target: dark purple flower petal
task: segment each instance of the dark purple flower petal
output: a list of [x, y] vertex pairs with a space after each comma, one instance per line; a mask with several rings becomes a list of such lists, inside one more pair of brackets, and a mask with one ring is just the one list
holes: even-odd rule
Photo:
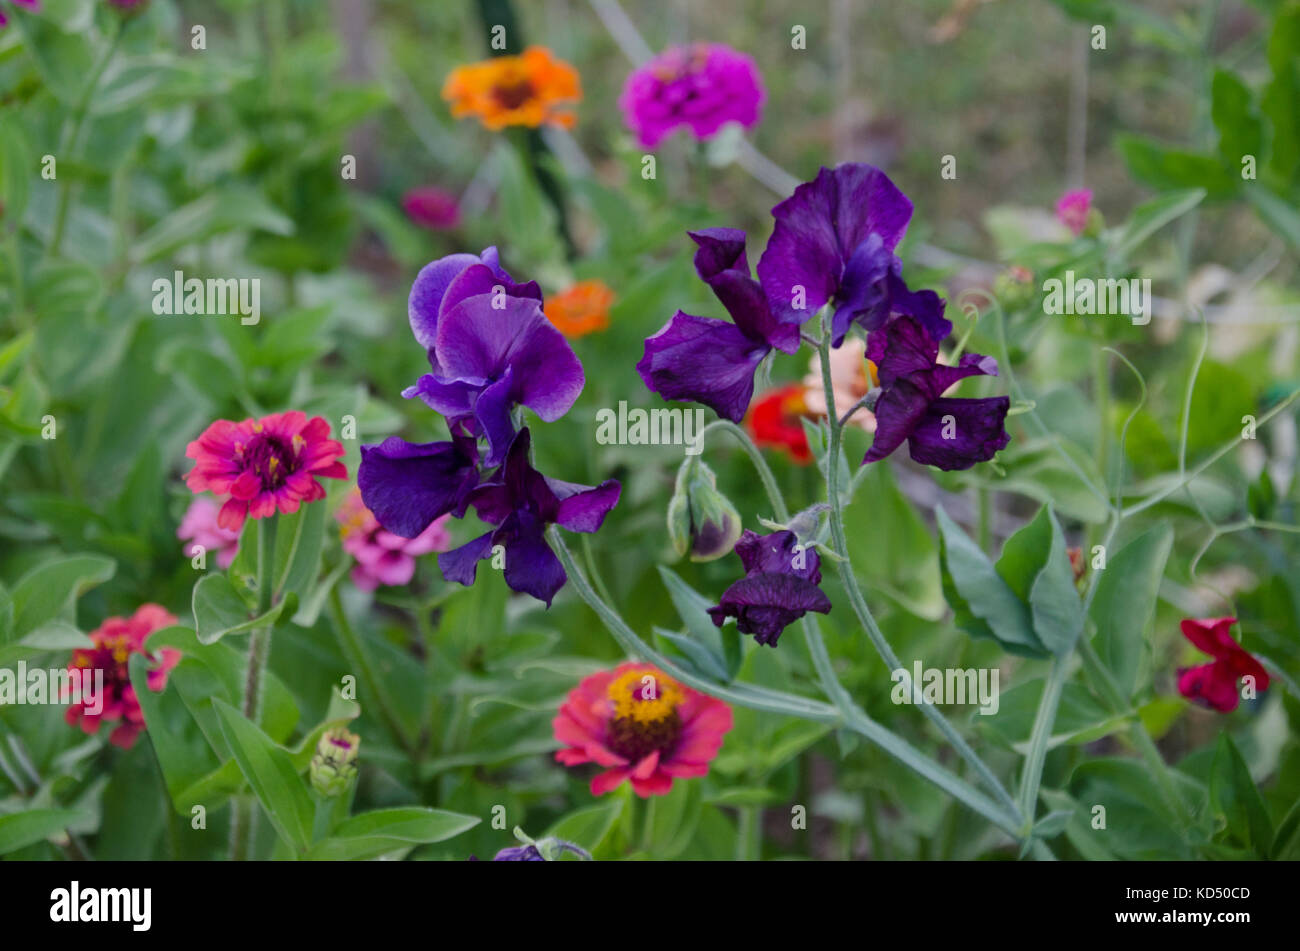
[[771, 348], [765, 343], [752, 340], [733, 324], [720, 320], [693, 316], [679, 311], [660, 331], [646, 339], [644, 355], [636, 367], [647, 387], [667, 400], [696, 401], [711, 407], [721, 416], [738, 423], [743, 419], [753, 393], [755, 369]]
[[787, 353], [796, 353], [800, 344], [798, 327], [775, 319], [761, 287], [750, 274], [745, 251], [745, 232], [736, 229], [714, 228], [687, 233], [699, 246], [695, 256], [695, 267], [700, 278], [709, 284], [736, 324], [746, 336], [755, 341], [763, 341]]
[[948, 471], [968, 469], [977, 463], [989, 460], [1010, 441], [1004, 426], [1010, 403], [1008, 396], [978, 399], [960, 398], [939, 398], [930, 402], [922, 418], [909, 435], [909, 453], [915, 461]]
[[754, 635], [758, 643], [774, 646], [785, 627], [808, 611], [827, 613], [831, 610], [830, 601], [818, 586], [821, 579], [819, 556], [813, 546], [801, 547], [794, 532], [783, 530], [763, 535], [746, 530], [735, 546], [735, 552], [741, 559], [747, 573], [725, 591], [718, 605], [707, 609], [715, 625], [721, 627], [726, 617], [736, 617], [739, 632]]
[[801, 548], [794, 532], [782, 530], [762, 535], [746, 529], [735, 545], [735, 553], [740, 557], [746, 573], [788, 573], [819, 585], [821, 580], [819, 556], [814, 546], [805, 546]]
[[480, 262], [479, 256], [466, 253], [458, 253], [445, 256], [428, 264], [421, 269], [412, 286], [408, 301], [408, 316], [413, 333], [418, 343], [428, 351], [433, 351], [441, 303], [447, 288], [458, 274], [466, 268]]
[[499, 298], [510, 297], [540, 301], [544, 298], [535, 280], [520, 284], [513, 281], [504, 270], [484, 263], [474, 263], [456, 275], [447, 287], [441, 305], [441, 312], [445, 313], [465, 299], [483, 295], [495, 295]]
[[555, 522], [571, 532], [594, 533], [599, 529], [605, 517], [617, 504], [621, 491], [621, 484], [616, 480], [607, 480], [595, 487], [591, 487], [547, 479], [548, 485], [560, 502]]
[[467, 498], [477, 482], [477, 450], [472, 439], [459, 437], [452, 440], [420, 444], [409, 443], [397, 437], [390, 437], [378, 446], [361, 446], [362, 459], [358, 473], [358, 484], [365, 504], [385, 529], [404, 538], [415, 538], [437, 518], [448, 513], [463, 515]]
[[[835, 297], [851, 257], [873, 233], [878, 235], [885, 250], [892, 252], [905, 232], [913, 205], [882, 171], [869, 165], [854, 163], [831, 169], [822, 168], [815, 180], [796, 187], [793, 195], [772, 209], [776, 222], [773, 234], [757, 266], [758, 278], [778, 320], [800, 325]], [[800, 288], [804, 306], [797, 307]]]
[[930, 371], [936, 364], [940, 343], [928, 333], [918, 321], [910, 317], [900, 317], [887, 323], [883, 330], [868, 334], [866, 357], [876, 365], [878, 378], [882, 386], [889, 387], [895, 380]]
[[871, 446], [863, 459], [863, 465], [883, 459], [900, 446], [924, 417], [929, 401], [928, 393], [918, 387], [908, 379], [899, 379], [884, 389], [873, 411], [876, 418], [876, 428]]
[[439, 554], [437, 559], [440, 570], [445, 580], [469, 586], [475, 582], [478, 561], [489, 556], [494, 545], [494, 532], [488, 532], [459, 547]]
[[545, 540], [543, 522], [528, 510], [520, 510], [510, 516], [494, 534], [494, 543], [503, 543], [505, 547], [505, 581], [512, 590], [528, 594], [550, 606], [555, 595], [567, 581], [567, 576], [559, 560]]

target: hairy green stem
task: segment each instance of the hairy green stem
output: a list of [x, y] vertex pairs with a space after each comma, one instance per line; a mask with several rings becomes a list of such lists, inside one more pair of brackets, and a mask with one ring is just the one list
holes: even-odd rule
[[336, 584], [331, 590], [328, 598], [332, 620], [337, 634], [340, 647], [346, 659], [358, 672], [367, 698], [372, 698], [386, 726], [408, 755], [414, 758], [417, 753], [417, 746], [407, 735], [390, 703], [370, 662], [360, 638], [347, 616]]

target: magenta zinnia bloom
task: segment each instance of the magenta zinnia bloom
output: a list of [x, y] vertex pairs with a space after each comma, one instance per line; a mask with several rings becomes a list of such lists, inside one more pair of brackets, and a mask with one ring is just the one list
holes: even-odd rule
[[1091, 207], [1092, 193], [1090, 189], [1067, 190], [1058, 201], [1056, 208], [1056, 215], [1059, 221], [1068, 228], [1077, 237], [1085, 230]]
[[[80, 688], [81, 702], [70, 705], [64, 717], [70, 725], [79, 725], [88, 734], [97, 733], [101, 722], [117, 723], [109, 738], [111, 743], [125, 749], [130, 748], [144, 727], [144, 720], [138, 699], [129, 677], [129, 659], [131, 654], [144, 652], [145, 641], [154, 631], [177, 623], [177, 618], [159, 605], [148, 603], [143, 605], [129, 618], [111, 617], [89, 635], [95, 646], [90, 649], [76, 649], [68, 666], [73, 685]], [[147, 683], [150, 690], [158, 692], [164, 688], [170, 671], [180, 660], [180, 651], [164, 647], [153, 660], [155, 664], [148, 672]], [[96, 671], [102, 672], [102, 695], [96, 694]], [[88, 707], [101, 707], [97, 713]]]
[[447, 191], [431, 186], [422, 186], [407, 191], [402, 199], [402, 207], [410, 220], [421, 227], [431, 230], [445, 230], [454, 228], [460, 224], [460, 210], [455, 196]]
[[671, 47], [628, 75], [619, 101], [627, 126], [636, 134], [642, 147], [653, 148], [674, 129], [685, 125], [698, 140], [714, 136], [725, 123], [734, 122], [751, 129], [758, 121], [765, 94], [760, 74], [752, 58], [722, 44], [697, 44], [687, 47]]
[[385, 530], [364, 503], [359, 489], [354, 489], [346, 498], [336, 517], [341, 527], [342, 547], [357, 561], [351, 572], [351, 579], [361, 590], [372, 591], [379, 586], [400, 586], [409, 583], [414, 574], [417, 556], [436, 551], [446, 551], [452, 538], [444, 526], [449, 517], [446, 513], [434, 520], [414, 538], [406, 538]]
[[183, 517], [177, 532], [177, 538], [192, 543], [183, 550], [188, 557], [195, 555], [194, 546], [201, 546], [205, 551], [216, 553], [218, 567], [224, 570], [232, 563], [237, 554], [239, 545], [239, 532], [221, 527], [218, 523], [220, 507], [211, 498], [199, 497], [194, 499]]
[[318, 478], [347, 478], [346, 467], [337, 459], [346, 453], [341, 443], [329, 438], [329, 424], [320, 416], [309, 419], [299, 410], [238, 422], [217, 420], [186, 448], [186, 456], [196, 463], [185, 479], [192, 492], [212, 491], [216, 496], [228, 496], [218, 515], [218, 526], [238, 532], [249, 515], [256, 519], [268, 517], [278, 511], [289, 514], [297, 511], [301, 503], [323, 499], [326, 493]]
[[626, 663], [611, 671], [601, 671], [586, 678], [570, 693], [553, 721], [554, 736], [565, 747], [555, 753], [556, 760], [568, 767], [593, 762], [607, 769], [590, 780], [592, 795], [602, 795], [630, 779], [634, 791], [643, 798], [669, 793], [674, 779], [705, 776], [734, 720], [729, 704], [681, 685], [651, 665], [642, 663]]
[[1229, 629], [1237, 622], [1235, 617], [1210, 619], [1184, 619], [1180, 626], [1185, 637], [1200, 650], [1214, 658], [1214, 662], [1190, 668], [1179, 668], [1178, 691], [1186, 699], [1220, 712], [1231, 712], [1238, 707], [1240, 699], [1237, 682], [1244, 676], [1253, 677], [1257, 691], [1266, 690], [1269, 685], [1269, 675], [1262, 665], [1231, 636]]

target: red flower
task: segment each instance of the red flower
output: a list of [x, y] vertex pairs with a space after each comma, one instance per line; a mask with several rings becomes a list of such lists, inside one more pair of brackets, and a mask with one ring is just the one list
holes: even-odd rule
[[790, 384], [768, 391], [751, 406], [746, 423], [756, 445], [779, 448], [787, 451], [796, 463], [805, 464], [811, 462], [812, 456], [800, 418], [808, 413], [803, 386], [799, 384]]
[[634, 791], [643, 798], [669, 793], [675, 778], [704, 776], [733, 724], [732, 708], [723, 702], [677, 683], [653, 666], [642, 663], [626, 663], [611, 671], [601, 671], [586, 678], [571, 692], [553, 722], [555, 738], [566, 746], [555, 754], [556, 760], [568, 766], [592, 762], [608, 768], [591, 779], [590, 788], [593, 795], [602, 795], [630, 779]]
[[1256, 691], [1266, 690], [1269, 684], [1269, 675], [1260, 663], [1239, 645], [1229, 633], [1229, 628], [1237, 622], [1235, 618], [1227, 617], [1214, 619], [1184, 619], [1181, 623], [1182, 634], [1200, 650], [1215, 658], [1212, 663], [1179, 670], [1178, 691], [1187, 699], [1220, 712], [1231, 712], [1237, 708], [1240, 700], [1238, 682], [1244, 675], [1253, 678]]
[[[88, 734], [96, 734], [102, 721], [118, 722], [109, 737], [111, 743], [125, 749], [130, 748], [144, 727], [144, 719], [134, 688], [130, 682], [128, 664], [131, 653], [144, 653], [144, 644], [150, 633], [176, 623], [178, 619], [156, 603], [143, 604], [130, 618], [111, 617], [89, 635], [95, 646], [90, 649], [75, 649], [69, 667], [73, 688], [79, 688], [80, 702], [71, 704], [64, 715], [69, 725], [79, 725]], [[156, 665], [149, 670], [147, 682], [150, 690], [158, 692], [164, 688], [170, 671], [180, 660], [180, 651], [164, 647], [158, 654]], [[102, 675], [102, 690], [97, 683], [97, 671]]]
[[218, 526], [238, 532], [249, 514], [255, 519], [271, 516], [278, 510], [287, 514], [296, 512], [301, 503], [325, 498], [325, 490], [316, 477], [347, 479], [346, 467], [336, 459], [346, 453], [340, 442], [329, 439], [329, 424], [320, 416], [309, 419], [300, 411], [293, 411], [237, 422], [218, 420], [187, 446], [186, 455], [197, 463], [186, 477], [187, 486], [196, 493], [208, 490], [219, 496], [229, 496], [219, 512]]

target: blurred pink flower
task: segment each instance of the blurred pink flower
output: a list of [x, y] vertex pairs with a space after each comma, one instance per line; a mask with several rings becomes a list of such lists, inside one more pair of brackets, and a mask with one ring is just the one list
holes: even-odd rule
[[[11, 0], [15, 4], [30, 10], [34, 10], [39, 9], [40, 4], [38, 0]], [[6, 27], [8, 19], [4, 12], [3, 5], [0, 5], [0, 28]]]
[[431, 230], [447, 230], [457, 227], [460, 222], [460, 211], [456, 196], [442, 189], [432, 186], [422, 186], [407, 191], [402, 200], [402, 207], [410, 220], [421, 227]]
[[1067, 190], [1058, 201], [1056, 208], [1056, 215], [1059, 221], [1068, 228], [1077, 238], [1085, 229], [1091, 208], [1092, 194], [1090, 189]]
[[652, 148], [679, 126], [687, 126], [694, 137], [701, 140], [714, 136], [725, 123], [736, 122], [746, 128], [752, 128], [759, 120], [765, 92], [757, 65], [752, 58], [725, 45], [701, 43], [688, 46], [670, 47], [628, 75], [619, 102], [626, 124], [636, 134], [642, 147]]
[[[130, 748], [145, 725], [139, 702], [129, 676], [129, 658], [132, 653], [144, 653], [153, 663], [147, 673], [146, 685], [153, 693], [164, 690], [170, 671], [181, 661], [180, 651], [164, 647], [153, 658], [144, 651], [145, 640], [155, 631], [177, 623], [177, 618], [160, 605], [148, 603], [143, 605], [130, 618], [116, 617], [106, 618], [101, 626], [88, 634], [95, 647], [87, 649], [76, 649], [68, 666], [73, 681], [62, 699], [69, 699], [75, 686], [80, 688], [80, 701], [69, 706], [64, 717], [69, 725], [78, 725], [88, 734], [97, 733], [101, 722], [118, 723], [109, 736], [110, 743], [125, 749]], [[95, 671], [102, 672], [102, 691], [97, 691]]]
[[417, 556], [436, 551], [445, 551], [450, 547], [451, 537], [445, 526], [449, 514], [437, 518], [415, 538], [405, 538], [384, 529], [363, 502], [359, 490], [354, 487], [337, 513], [343, 548], [357, 561], [351, 572], [351, 580], [363, 591], [372, 591], [380, 585], [399, 586], [407, 584], [413, 578]]
[[220, 508], [214, 500], [204, 497], [196, 497], [183, 517], [177, 532], [177, 538], [192, 543], [184, 547], [186, 557], [195, 556], [194, 546], [201, 546], [207, 552], [216, 552], [218, 567], [224, 570], [232, 563], [238, 552], [240, 532], [221, 527], [218, 523]]

